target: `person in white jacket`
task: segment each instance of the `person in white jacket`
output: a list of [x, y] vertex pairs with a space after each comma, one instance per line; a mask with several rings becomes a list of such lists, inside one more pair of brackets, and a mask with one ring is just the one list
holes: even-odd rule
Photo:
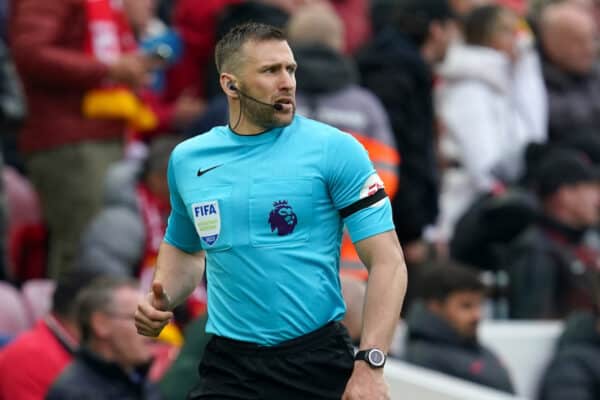
[[502, 190], [506, 185], [516, 181], [523, 171], [524, 153], [527, 144], [531, 142], [544, 142], [546, 138], [547, 113], [546, 94], [542, 78], [539, 60], [533, 48], [531, 37], [519, 34], [520, 21], [518, 16], [508, 9], [497, 5], [487, 5], [475, 9], [465, 17], [463, 28], [464, 41], [453, 46], [446, 61], [439, 70], [442, 81], [437, 93], [438, 113], [446, 134], [442, 140], [442, 151], [452, 166], [445, 171], [442, 178], [441, 211], [436, 231], [437, 240], [450, 240], [455, 222], [479, 194]]

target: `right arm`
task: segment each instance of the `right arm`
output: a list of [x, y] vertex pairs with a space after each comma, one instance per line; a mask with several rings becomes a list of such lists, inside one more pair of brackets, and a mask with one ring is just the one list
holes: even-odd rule
[[163, 241], [160, 247], [153, 284], [157, 282], [161, 284], [169, 300], [167, 309], [171, 310], [184, 301], [201, 282], [205, 266], [205, 255], [204, 251], [200, 251], [193, 253], [187, 253]]
[[185, 209], [185, 204], [179, 193], [174, 163], [176, 149], [170, 157], [167, 173], [170, 194], [171, 212], [168, 222], [164, 240], [159, 249], [154, 278], [151, 289], [146, 298], [138, 306], [135, 318], [138, 333], [147, 336], [157, 337], [173, 316], [172, 309], [186, 299], [200, 282], [204, 273], [205, 263], [205, 253], [201, 248], [200, 242], [193, 224]]
[[172, 310], [189, 296], [201, 281], [204, 271], [204, 263], [205, 255], [204, 251], [188, 253], [164, 241], [160, 246], [155, 273], [150, 292], [147, 296], [138, 306], [135, 316], [135, 320], [138, 333], [146, 336], [157, 337], [173, 316]]

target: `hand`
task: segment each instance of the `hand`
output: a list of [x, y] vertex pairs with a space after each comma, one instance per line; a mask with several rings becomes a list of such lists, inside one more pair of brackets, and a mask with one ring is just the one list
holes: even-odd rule
[[109, 65], [109, 77], [117, 82], [129, 85], [135, 88], [142, 86], [150, 82], [150, 72], [152, 67], [152, 63], [150, 59], [140, 54], [124, 54], [117, 61]]
[[147, 297], [138, 306], [135, 316], [135, 322], [138, 333], [145, 336], [157, 337], [173, 316], [173, 313], [168, 310], [170, 306], [170, 300], [163, 288], [160, 282], [154, 281], [151, 290]]
[[354, 365], [354, 370], [347, 384], [341, 400], [390, 400], [389, 390], [388, 386], [383, 377], [383, 369], [374, 369], [369, 366], [363, 361], [357, 361]]

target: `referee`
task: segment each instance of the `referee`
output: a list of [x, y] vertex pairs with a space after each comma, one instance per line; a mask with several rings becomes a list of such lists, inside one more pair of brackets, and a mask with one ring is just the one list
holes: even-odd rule
[[[406, 286], [406, 267], [393, 224], [389, 200], [364, 148], [353, 137], [337, 129], [295, 114], [296, 62], [282, 31], [267, 25], [248, 23], [233, 28], [216, 46], [215, 58], [222, 88], [229, 102], [229, 125], [217, 127], [179, 144], [170, 157], [168, 176], [172, 210], [159, 255], [151, 291], [135, 313], [138, 333], [156, 337], [172, 316], [171, 310], [185, 299], [199, 283], [206, 267], [208, 287], [208, 320], [206, 330], [215, 336], [208, 344], [199, 368], [200, 384], [190, 394], [188, 399], [365, 399], [374, 400], [390, 398], [382, 369], [400, 312]], [[347, 331], [339, 322], [345, 313], [339, 278], [340, 242], [344, 225], [369, 273], [360, 348], [355, 357]]]

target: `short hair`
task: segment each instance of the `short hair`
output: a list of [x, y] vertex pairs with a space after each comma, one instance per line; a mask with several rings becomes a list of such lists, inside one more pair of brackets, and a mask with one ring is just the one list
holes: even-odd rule
[[484, 284], [477, 274], [473, 269], [452, 261], [448, 261], [434, 266], [424, 274], [421, 284], [421, 290], [420, 297], [426, 301], [438, 301], [443, 302], [451, 295], [458, 292], [485, 292], [486, 288]]
[[498, 26], [498, 20], [501, 15], [509, 12], [509, 10], [499, 5], [485, 5], [474, 9], [464, 17], [462, 26], [463, 28], [464, 39], [467, 44], [485, 46], [487, 46], [496, 30]]
[[430, 30], [430, 26], [434, 21], [443, 22], [456, 19], [456, 16], [449, 3], [448, 0], [400, 0], [391, 12], [391, 19], [396, 28], [410, 38], [418, 47], [422, 46], [428, 39]]
[[101, 276], [96, 279], [79, 294], [76, 301], [77, 305], [77, 320], [81, 333], [82, 342], [86, 342], [92, 337], [91, 318], [94, 313], [99, 312], [109, 312], [113, 304], [113, 297], [115, 292], [119, 289], [126, 287], [135, 289], [139, 287], [138, 283], [135, 279], [128, 277], [106, 276]]
[[282, 30], [273, 26], [261, 23], [249, 22], [234, 27], [220, 39], [215, 48], [215, 62], [218, 73], [235, 69], [241, 56], [240, 52], [244, 44], [250, 41], [260, 41], [275, 40], [282, 41], [286, 40], [286, 36]]
[[52, 312], [60, 317], [70, 319], [75, 319], [76, 307], [76, 299], [79, 293], [96, 278], [98, 274], [85, 269], [75, 268], [63, 274], [58, 278], [52, 298]]

